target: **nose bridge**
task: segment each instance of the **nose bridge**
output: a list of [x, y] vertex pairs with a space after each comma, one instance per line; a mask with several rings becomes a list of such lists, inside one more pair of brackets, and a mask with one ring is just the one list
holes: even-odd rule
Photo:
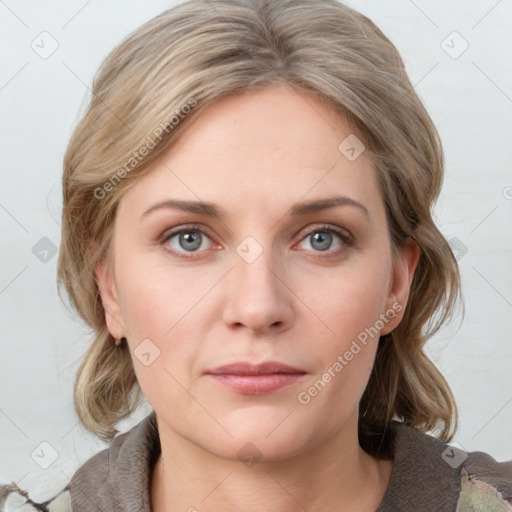
[[251, 289], [253, 294], [260, 294], [269, 295], [267, 299], [276, 294], [280, 294], [280, 282], [276, 275], [281, 267], [281, 263], [275, 253], [270, 236], [267, 236], [263, 241], [261, 235], [258, 240], [253, 236], [247, 236], [236, 248], [237, 257], [235, 261], [235, 267], [234, 271], [237, 283], [237, 287]]
[[252, 236], [248, 236], [236, 247], [236, 251], [233, 270], [230, 274], [225, 315], [225, 321], [234, 324], [242, 324], [253, 330], [263, 330], [277, 323], [282, 324], [288, 322], [291, 310], [286, 286], [283, 285], [284, 276], [280, 276], [284, 267], [278, 256], [278, 252], [272, 249], [270, 236], [261, 241]]

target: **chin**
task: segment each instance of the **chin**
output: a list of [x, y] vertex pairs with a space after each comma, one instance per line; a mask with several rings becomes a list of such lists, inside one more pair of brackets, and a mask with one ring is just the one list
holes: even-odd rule
[[296, 439], [288, 437], [286, 439], [278, 438], [270, 440], [264, 436], [260, 438], [249, 436], [245, 438], [238, 438], [222, 443], [217, 443], [210, 447], [204, 446], [202, 447], [212, 454], [227, 460], [241, 462], [248, 467], [252, 467], [258, 463], [282, 461], [286, 460], [298, 455], [302, 452], [300, 443], [298, 446]]
[[228, 418], [224, 417], [221, 422], [232, 437], [227, 434], [212, 440], [210, 452], [228, 460], [238, 460], [245, 463], [246, 459], [256, 461], [275, 461], [284, 460], [297, 455], [304, 450], [308, 442], [306, 438], [307, 432], [311, 433], [310, 429], [306, 427], [304, 422], [297, 422], [297, 418], [293, 418], [294, 414], [289, 411], [279, 409], [274, 411], [247, 411], [241, 410], [237, 411]]

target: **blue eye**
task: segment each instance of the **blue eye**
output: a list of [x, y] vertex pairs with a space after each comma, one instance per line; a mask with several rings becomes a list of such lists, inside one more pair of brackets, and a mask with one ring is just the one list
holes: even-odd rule
[[[162, 238], [162, 243], [165, 243], [169, 250], [179, 257], [185, 258], [189, 258], [185, 253], [191, 253], [198, 252], [205, 240], [210, 238], [198, 227], [200, 226], [189, 226], [173, 232], [169, 233]], [[176, 244], [169, 243], [176, 237]]]
[[327, 225], [316, 227], [307, 231], [303, 239], [305, 241], [310, 239], [310, 244], [314, 251], [315, 252], [326, 252], [331, 248], [333, 241], [333, 234], [342, 241], [342, 246], [340, 249], [333, 251], [329, 251], [330, 253], [334, 252], [335, 253], [343, 250], [343, 246], [353, 246], [354, 242], [351, 236], [343, 230]]
[[[204, 233], [200, 225], [191, 225], [162, 235], [160, 243], [165, 246], [165, 249], [174, 255], [179, 258], [191, 260], [197, 258], [202, 251], [211, 247], [207, 247], [207, 241], [211, 241], [210, 237]], [[344, 230], [328, 225], [322, 225], [310, 229], [301, 236], [302, 243], [307, 240], [310, 240], [311, 251], [315, 253], [327, 253], [331, 255], [340, 253], [354, 245], [354, 240], [351, 234]], [[334, 250], [330, 250], [333, 242], [337, 237], [340, 241], [338, 247]]]

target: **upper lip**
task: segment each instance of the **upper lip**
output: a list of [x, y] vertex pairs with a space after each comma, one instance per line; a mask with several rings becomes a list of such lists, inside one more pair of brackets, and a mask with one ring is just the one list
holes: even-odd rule
[[217, 367], [206, 371], [209, 374], [220, 375], [224, 374], [235, 375], [258, 375], [279, 373], [296, 374], [304, 374], [305, 372], [292, 366], [280, 362], [270, 361], [257, 364], [246, 362], [238, 362]]

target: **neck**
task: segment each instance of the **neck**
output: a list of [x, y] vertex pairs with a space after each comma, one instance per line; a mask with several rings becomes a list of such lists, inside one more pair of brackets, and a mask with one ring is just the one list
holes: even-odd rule
[[392, 460], [376, 460], [359, 447], [356, 430], [356, 442], [343, 446], [343, 434], [315, 449], [289, 459], [276, 461], [260, 461], [252, 465], [215, 456], [188, 442], [166, 444], [162, 441], [162, 454], [154, 468], [151, 491], [152, 507], [153, 512], [172, 512], [180, 510], [191, 512], [246, 510], [257, 512], [268, 512], [270, 504], [273, 512], [318, 512], [328, 510], [374, 512], [381, 502], [391, 477]]

